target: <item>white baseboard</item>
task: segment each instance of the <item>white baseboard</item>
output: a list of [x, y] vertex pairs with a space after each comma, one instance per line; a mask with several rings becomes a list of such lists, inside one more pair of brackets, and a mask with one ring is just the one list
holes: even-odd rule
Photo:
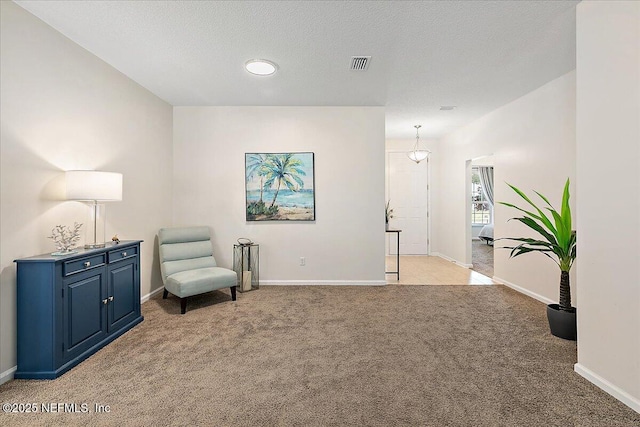
[[13, 375], [16, 370], [17, 370], [17, 366], [15, 366], [1, 373], [0, 374], [0, 385], [13, 379]]
[[145, 303], [146, 302], [156, 294], [160, 292], [165, 288], [163, 287], [159, 287], [161, 288], [156, 289], [147, 294], [142, 297], [141, 298], [141, 303]]
[[469, 264], [463, 263], [450, 257], [443, 254], [436, 252], [434, 252], [430, 255], [439, 257], [451, 262], [455, 263], [457, 265], [465, 268], [469, 268], [469, 269], [473, 267], [473, 264]]
[[[400, 254], [400, 257], [425, 257], [434, 256], [434, 254], [432, 253], [428, 253], [426, 254]], [[397, 254], [393, 253], [395, 254], [387, 254], [384, 256], [389, 257], [396, 258]]]
[[553, 304], [558, 302], [553, 300], [552, 300], [529, 290], [514, 284], [498, 277], [494, 276], [492, 279], [497, 282], [499, 282], [517, 291], [533, 298], [537, 300], [546, 304]]
[[269, 286], [311, 286], [315, 285], [330, 286], [385, 286], [387, 281], [373, 280], [368, 281], [354, 280], [260, 280], [259, 284]]
[[636, 412], [640, 413], [640, 399], [636, 398], [593, 372], [587, 368], [577, 363], [574, 366], [574, 371], [595, 385], [615, 398], [628, 406]]

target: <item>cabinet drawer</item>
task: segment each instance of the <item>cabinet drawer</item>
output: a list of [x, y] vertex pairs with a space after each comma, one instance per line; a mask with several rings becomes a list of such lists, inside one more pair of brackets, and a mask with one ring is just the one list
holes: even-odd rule
[[129, 247], [125, 247], [114, 250], [108, 251], [108, 263], [110, 264], [119, 260], [134, 257], [137, 255], [138, 247], [136, 246], [131, 246]]
[[63, 275], [66, 276], [82, 271], [84, 271], [95, 267], [105, 265], [105, 253], [92, 256], [64, 262], [63, 267]]

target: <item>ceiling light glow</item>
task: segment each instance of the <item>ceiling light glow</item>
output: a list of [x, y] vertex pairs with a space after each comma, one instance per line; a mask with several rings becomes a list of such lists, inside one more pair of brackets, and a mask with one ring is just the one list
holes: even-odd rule
[[277, 65], [273, 62], [267, 60], [259, 59], [255, 59], [246, 62], [245, 67], [248, 72], [253, 74], [262, 76], [274, 74], [277, 69]]

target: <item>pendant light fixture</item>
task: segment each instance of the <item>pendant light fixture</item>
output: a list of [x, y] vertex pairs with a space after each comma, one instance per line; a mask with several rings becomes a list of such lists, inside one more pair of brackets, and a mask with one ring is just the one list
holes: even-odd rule
[[410, 159], [418, 164], [422, 161], [426, 159], [431, 152], [422, 144], [421, 146], [419, 139], [419, 129], [422, 125], [415, 125], [416, 131], [416, 142], [412, 151], [408, 152], [407, 154]]

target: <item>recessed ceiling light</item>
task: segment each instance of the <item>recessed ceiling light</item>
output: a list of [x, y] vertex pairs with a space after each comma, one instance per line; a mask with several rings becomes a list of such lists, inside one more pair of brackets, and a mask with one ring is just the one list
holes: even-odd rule
[[449, 111], [453, 110], [457, 108], [457, 106], [441, 106], [440, 109], [442, 111]]
[[264, 76], [273, 74], [277, 69], [277, 65], [273, 62], [267, 60], [261, 59], [254, 59], [246, 62], [245, 65], [246, 70], [251, 73], [256, 75], [260, 75]]

